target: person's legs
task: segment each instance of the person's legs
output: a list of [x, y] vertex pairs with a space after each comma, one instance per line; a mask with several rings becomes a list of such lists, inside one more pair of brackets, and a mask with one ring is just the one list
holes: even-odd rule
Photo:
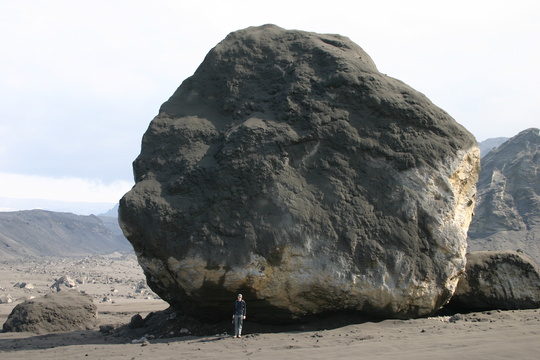
[[241, 327], [240, 323], [241, 317], [237, 315], [235, 315], [234, 318], [234, 337], [240, 336], [239, 335], [239, 327]]
[[243, 321], [243, 316], [238, 316], [238, 323], [239, 321], [238, 330], [238, 337], [242, 337], [241, 336]]

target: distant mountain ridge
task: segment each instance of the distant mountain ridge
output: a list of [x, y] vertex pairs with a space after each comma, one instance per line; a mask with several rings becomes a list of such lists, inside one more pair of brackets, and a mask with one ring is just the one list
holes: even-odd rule
[[116, 218], [110, 217], [100, 217], [93, 215], [87, 216], [41, 210], [28, 210], [12, 212], [0, 212], [0, 260], [11, 259], [29, 256], [61, 256], [65, 257], [78, 256], [84, 256], [96, 254], [105, 254], [117, 251], [122, 252], [133, 252], [132, 247], [121, 231]]
[[510, 138], [506, 137], [499, 137], [497, 138], [490, 138], [485, 140], [481, 142], [479, 142], [479, 146], [481, 154], [481, 157], [483, 157], [489, 153], [492, 150], [496, 148], [502, 144]]
[[57, 212], [72, 213], [82, 215], [99, 214], [106, 211], [115, 205], [115, 203], [91, 202], [64, 201], [56, 200], [34, 199], [18, 198], [0, 197], [0, 212], [11, 212], [35, 209], [47, 210]]
[[118, 215], [119, 203], [116, 203], [116, 205], [105, 213], [99, 214], [96, 216], [101, 217], [111, 217], [118, 218]]
[[468, 237], [469, 251], [484, 250], [514, 250], [521, 249], [540, 263], [540, 129], [532, 128], [523, 131], [508, 140], [487, 154], [482, 160], [481, 172], [477, 186], [477, 203], [474, 216], [470, 226]]

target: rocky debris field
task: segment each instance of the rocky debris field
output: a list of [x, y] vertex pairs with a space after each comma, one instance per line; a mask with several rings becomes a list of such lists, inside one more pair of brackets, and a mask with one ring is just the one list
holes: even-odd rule
[[[24, 261], [0, 261], [0, 323], [4, 323], [9, 313], [15, 306], [23, 301], [43, 296], [54, 291], [68, 289], [75, 289], [91, 296], [98, 307], [98, 312], [102, 322], [110, 316], [125, 312], [125, 318], [109, 319], [114, 322], [129, 322], [129, 317], [138, 312], [139, 304], [147, 302], [156, 305], [158, 309], [165, 309], [168, 305], [163, 301], [148, 287], [142, 270], [133, 254], [125, 255], [118, 253], [104, 256], [99, 255], [82, 258], [56, 258], [52, 257], [36, 258], [29, 258]], [[115, 311], [120, 307], [125, 307], [128, 311]]]

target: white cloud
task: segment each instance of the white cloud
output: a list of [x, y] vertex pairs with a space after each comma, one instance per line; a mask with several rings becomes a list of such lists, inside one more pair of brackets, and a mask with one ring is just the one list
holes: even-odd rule
[[38, 199], [71, 202], [106, 203], [116, 203], [132, 187], [131, 183], [124, 181], [116, 181], [109, 183], [104, 183], [100, 180], [93, 179], [71, 178], [67, 177], [61, 178], [5, 173], [0, 173], [0, 197], [23, 199]]

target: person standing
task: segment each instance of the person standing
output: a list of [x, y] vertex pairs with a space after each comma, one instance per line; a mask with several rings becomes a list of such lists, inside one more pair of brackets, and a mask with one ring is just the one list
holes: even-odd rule
[[234, 338], [240, 338], [242, 329], [243, 322], [246, 318], [246, 304], [244, 300], [242, 298], [242, 294], [238, 294], [237, 298], [234, 304], [234, 308], [233, 319], [235, 329]]

